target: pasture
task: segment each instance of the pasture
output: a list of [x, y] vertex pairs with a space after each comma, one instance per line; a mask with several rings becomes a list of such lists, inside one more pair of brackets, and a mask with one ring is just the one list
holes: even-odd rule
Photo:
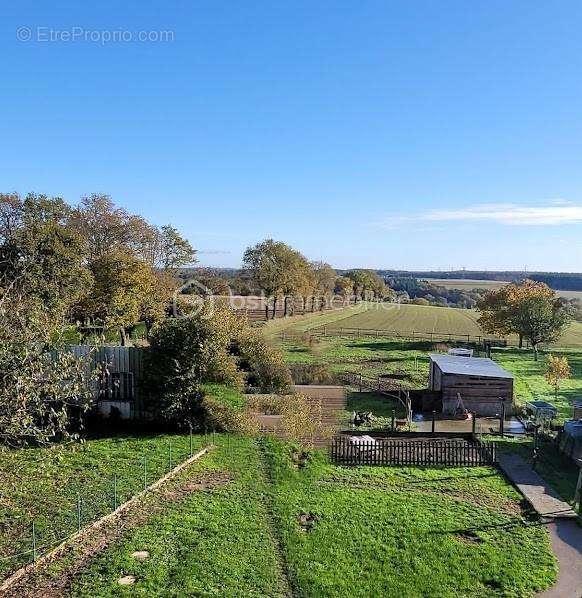
[[[407, 336], [430, 339], [431, 335], [445, 337], [449, 335], [458, 340], [469, 335], [471, 341], [476, 341], [480, 338], [492, 338], [483, 331], [478, 324], [478, 313], [474, 310], [405, 304], [378, 303], [368, 304], [368, 308], [345, 318], [338, 318], [329, 323], [322, 322], [319, 328], [325, 327], [326, 331], [339, 331], [343, 329], [354, 329], [364, 331], [384, 331], [395, 336]], [[558, 341], [554, 345], [558, 347], [582, 347], [582, 322], [572, 322]], [[514, 345], [517, 339], [511, 339]]]

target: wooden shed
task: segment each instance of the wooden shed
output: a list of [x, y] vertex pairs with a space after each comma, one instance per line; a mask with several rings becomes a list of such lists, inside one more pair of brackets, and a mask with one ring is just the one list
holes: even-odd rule
[[440, 392], [442, 396], [443, 415], [454, 415], [459, 405], [459, 395], [463, 406], [470, 412], [474, 412], [479, 416], [493, 416], [502, 412], [502, 401], [505, 406], [505, 412], [508, 417], [512, 414], [513, 398], [513, 375], [505, 370], [490, 358], [463, 357], [441, 354], [430, 354], [429, 389], [434, 392]]

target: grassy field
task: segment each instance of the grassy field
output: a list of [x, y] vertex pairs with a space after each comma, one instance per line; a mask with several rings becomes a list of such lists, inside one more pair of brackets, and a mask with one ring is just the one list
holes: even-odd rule
[[[194, 494], [158, 514], [101, 553], [74, 582], [72, 596], [175, 596], [179, 595], [284, 596], [291, 589], [296, 596], [404, 596], [408, 598], [467, 596], [531, 596], [552, 584], [557, 571], [546, 530], [521, 509], [518, 495], [494, 469], [343, 468], [331, 465], [321, 452], [304, 461], [297, 461], [297, 453], [289, 446], [271, 440], [256, 444], [252, 440], [233, 439], [231, 447], [214, 451], [189, 474], [193, 479], [207, 471], [222, 471], [230, 481], [226, 484]], [[125, 589], [116, 584], [120, 575], [134, 575], [137, 583]], [[134, 550], [149, 550], [150, 558], [141, 563], [130, 556]]]
[[[306, 330], [324, 327], [331, 331], [346, 328], [365, 330], [382, 330], [398, 335], [422, 335], [428, 338], [431, 333], [437, 336], [443, 336], [452, 335], [453, 339], [462, 340], [462, 336], [469, 335], [472, 341], [476, 341], [479, 337], [488, 339], [491, 335], [484, 333], [477, 322], [478, 314], [475, 310], [405, 304], [380, 303], [363, 305], [357, 312], [345, 317], [338, 317], [345, 311], [337, 312], [336, 317], [333, 321], [326, 322], [321, 320], [317, 325], [311, 317], [304, 325]], [[582, 323], [573, 321], [555, 345], [561, 347], [582, 347]], [[517, 339], [512, 339], [515, 344]], [[282, 323], [281, 329], [285, 328]]]
[[[159, 435], [154, 436], [123, 436], [89, 440], [81, 444], [57, 445], [47, 448], [33, 448], [18, 450], [0, 449], [0, 561], [0, 576], [31, 560], [31, 526], [34, 519], [39, 554], [77, 530], [77, 496], [82, 497], [82, 525], [87, 524], [112, 510], [116, 485], [117, 505], [122, 503], [144, 487], [144, 464], [149, 484], [168, 472], [170, 465], [170, 445], [172, 452], [172, 462], [174, 466], [189, 457], [189, 435]], [[200, 447], [204, 441], [202, 436], [193, 436], [193, 449]]]
[[414, 332], [479, 336], [483, 336], [483, 332], [477, 323], [477, 313], [472, 310], [405, 304], [380, 303], [370, 305], [369, 309], [345, 319], [327, 325], [328, 329], [341, 328], [350, 328], [387, 330], [399, 334], [410, 334]]
[[[502, 281], [481, 280], [467, 279], [430, 279], [424, 279], [437, 286], [441, 286], [450, 289], [469, 291], [478, 289], [491, 290], [495, 290], [501, 288], [509, 283]], [[559, 296], [569, 299], [582, 299], [582, 291], [555, 290]]]

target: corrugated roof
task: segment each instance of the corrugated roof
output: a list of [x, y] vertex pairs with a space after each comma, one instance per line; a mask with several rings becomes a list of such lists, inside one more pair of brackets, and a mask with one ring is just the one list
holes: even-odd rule
[[445, 374], [452, 374], [482, 376], [500, 378], [513, 379], [513, 375], [505, 370], [495, 362], [488, 358], [462, 357], [445, 354], [430, 354], [430, 359], [437, 364], [440, 370]]

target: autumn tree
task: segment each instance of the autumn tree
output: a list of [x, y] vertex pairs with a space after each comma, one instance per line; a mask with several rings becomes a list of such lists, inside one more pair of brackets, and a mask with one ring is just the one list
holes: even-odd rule
[[130, 214], [122, 208], [117, 207], [108, 195], [93, 194], [82, 198], [80, 204], [71, 214], [71, 223], [86, 241], [88, 261], [93, 261], [113, 251], [128, 251], [151, 266], [160, 269], [170, 271], [194, 263], [196, 259], [196, 251], [189, 242], [180, 235], [177, 229], [170, 225], [165, 225], [159, 228], [151, 224], [141, 216]]
[[[302, 309], [304, 313], [306, 312], [309, 299], [314, 297], [316, 285], [317, 283], [315, 273], [311, 265], [303, 271], [296, 291], [297, 295], [302, 301]], [[312, 303], [312, 312], [313, 310], [313, 301]]]
[[10, 286], [30, 303], [36, 303], [60, 325], [68, 318], [73, 307], [87, 291], [87, 287], [91, 284], [91, 276], [85, 264], [83, 240], [68, 223], [70, 209], [62, 199], [30, 194], [22, 201], [18, 195], [0, 196], [0, 277], [6, 285]]
[[311, 268], [314, 274], [315, 282], [315, 295], [319, 300], [319, 309], [322, 310], [326, 302], [333, 296], [337, 275], [334, 269], [327, 263], [319, 261], [311, 262]]
[[161, 245], [161, 251], [159, 261], [156, 265], [167, 271], [172, 271], [185, 266], [190, 265], [196, 262], [196, 251], [189, 242], [180, 235], [178, 230], [170, 225], [164, 225], [159, 230]]
[[[300, 289], [307, 264], [306, 260], [299, 252], [282, 242], [268, 239], [246, 250], [243, 257], [244, 268], [251, 274], [253, 280], [265, 294], [267, 298], [272, 301], [272, 317], [275, 317], [277, 302], [279, 298], [283, 298], [285, 302], [285, 316], [288, 312], [287, 300]], [[265, 307], [267, 320], [269, 316], [268, 303]]]
[[520, 347], [524, 339], [530, 343], [534, 352], [534, 357], [537, 361], [539, 344], [552, 342], [558, 338], [570, 320], [570, 312], [567, 301], [557, 296], [555, 292], [544, 283], [526, 280], [521, 284], [509, 284], [497, 290], [488, 292], [478, 303], [478, 308], [480, 312], [479, 324], [487, 333], [502, 335], [517, 334], [520, 340]]
[[335, 287], [337, 293], [343, 298], [344, 304], [348, 303], [353, 294], [354, 288], [354, 282], [348, 277], [344, 276], [340, 276], [336, 278]]
[[386, 287], [382, 278], [371, 270], [360, 269], [349, 272], [345, 275], [352, 280], [354, 288], [354, 292], [356, 299], [364, 300], [381, 299], [394, 293]]
[[88, 296], [79, 307], [79, 315], [94, 322], [99, 322], [104, 329], [115, 328], [119, 330], [121, 343], [124, 346], [128, 344], [130, 334], [140, 321], [147, 319], [151, 326], [157, 320], [163, 317], [171, 295], [165, 283], [151, 266], [125, 251], [117, 251], [105, 254], [91, 263], [91, 268], [94, 280]]
[[568, 360], [566, 356], [561, 357], [549, 354], [547, 362], [547, 368], [545, 373], [545, 377], [548, 384], [554, 388], [556, 399], [562, 382], [562, 381], [571, 378], [571, 372]]

